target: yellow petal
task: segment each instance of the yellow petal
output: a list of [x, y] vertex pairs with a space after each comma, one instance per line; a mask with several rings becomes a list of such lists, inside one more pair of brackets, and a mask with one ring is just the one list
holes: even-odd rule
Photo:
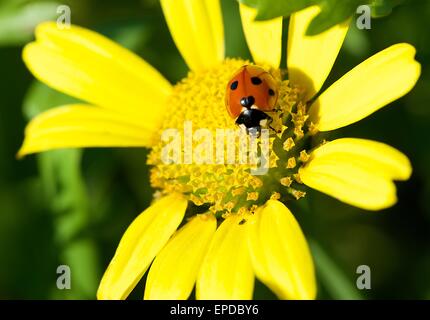
[[385, 144], [369, 140], [346, 138], [336, 140], [323, 145], [312, 152], [310, 161], [299, 170], [301, 180], [308, 186], [327, 194], [339, 200], [358, 207], [369, 210], [379, 210], [393, 205], [397, 201], [395, 184], [391, 180], [407, 180], [411, 174], [411, 166], [407, 157], [397, 150]]
[[370, 140], [354, 138], [342, 138], [327, 143], [314, 150], [311, 155], [311, 159], [320, 163], [333, 161], [346, 162], [365, 168], [369, 171], [374, 172], [388, 179], [399, 180], [408, 180], [412, 172], [412, 168], [409, 159], [402, 153], [396, 149], [386, 144]]
[[275, 200], [269, 200], [264, 207], [260, 208], [249, 222], [249, 235], [248, 240], [252, 263], [257, 277], [272, 290], [282, 299], [314, 299], [316, 295], [316, 284], [313, 263], [309, 248], [300, 227], [292, 214], [286, 206], [280, 202]]
[[222, 16], [220, 0], [161, 0], [161, 6], [171, 34], [176, 45], [190, 69], [195, 71], [202, 70], [215, 66], [224, 59], [224, 36]]
[[69, 29], [57, 29], [55, 22], [46, 22], [39, 25], [36, 30], [36, 41], [29, 44], [24, 48], [23, 55], [24, 62], [36, 78], [57, 90], [79, 99], [101, 107], [125, 113], [129, 113], [156, 128], [163, 118], [166, 101], [171, 91], [171, 85], [152, 67], [138, 56], [108, 39], [94, 32], [74, 25]]
[[246, 223], [240, 225], [242, 218], [235, 216], [231, 216], [224, 221], [217, 230], [212, 240], [211, 244], [202, 264], [197, 280], [196, 289], [196, 295], [197, 299], [205, 299], [209, 300], [218, 299], [251, 299], [252, 297], [254, 282], [254, 276], [251, 265], [246, 240]]
[[256, 9], [240, 4], [240, 11], [243, 29], [247, 42], [249, 48], [253, 57], [255, 64], [268, 65], [274, 68], [278, 68], [280, 64], [282, 52], [282, 17], [277, 18], [265, 21], [254, 21], [256, 14]]
[[98, 299], [125, 299], [129, 294], [143, 275], [154, 258], [167, 242], [169, 238], [177, 228], [183, 219], [187, 205], [187, 201], [179, 195], [174, 194], [165, 197], [157, 201], [135, 219], [124, 234], [121, 240], [114, 256], [101, 281], [97, 294]]
[[290, 80], [292, 84], [299, 85], [305, 90], [305, 99], [309, 99], [320, 90], [330, 71], [340, 50], [349, 26], [349, 20], [341, 24], [336, 25], [326, 31], [314, 36], [305, 36], [307, 28], [312, 20], [320, 11], [319, 6], [312, 6], [291, 15], [288, 36], [287, 61], [287, 66]]
[[320, 131], [327, 131], [339, 128], [356, 122], [366, 117], [386, 105], [404, 95], [412, 89], [419, 77], [420, 73], [420, 64], [414, 60], [415, 52], [415, 48], [409, 44], [401, 43], [392, 46], [374, 55], [363, 62], [350, 71], [332, 85], [319, 97], [311, 108], [311, 113], [312, 119]]
[[152, 140], [155, 134], [147, 124], [131, 117], [115, 111], [82, 104], [76, 104], [58, 107], [47, 111], [35, 117], [28, 125], [25, 131], [25, 137], [23, 145], [18, 153], [19, 157], [32, 153], [61, 148], [94, 147], [140, 147], [152, 145]]
[[368, 210], [380, 210], [391, 206], [395, 204], [397, 200], [395, 192], [395, 186], [392, 181], [379, 176], [348, 163], [333, 163], [331, 164], [314, 164], [300, 170], [300, 176], [303, 182], [310, 187], [327, 194], [341, 201], [360, 208]]
[[144, 299], [154, 299], [158, 300], [173, 299], [187, 299], [192, 291], [200, 267], [205, 253], [216, 229], [217, 223], [215, 217], [210, 214], [196, 216], [177, 232], [157, 256], [152, 265], [148, 274], [145, 290]]

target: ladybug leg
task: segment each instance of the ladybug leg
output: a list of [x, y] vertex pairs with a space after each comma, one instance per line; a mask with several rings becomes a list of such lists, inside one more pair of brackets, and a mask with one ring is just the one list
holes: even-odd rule
[[271, 125], [272, 121], [273, 123], [273, 118], [267, 114], [265, 114], [265, 118], [261, 120], [260, 121], [260, 126], [265, 127], [266, 127], [266, 126], [275, 131], [276, 131]]
[[267, 116], [267, 126], [275, 132], [279, 133], [275, 128], [271, 126], [272, 122], [273, 122], [273, 118], [268, 115]]
[[248, 128], [246, 127], [247, 117], [242, 112], [238, 117], [235, 122], [243, 131], [248, 132]]
[[243, 111], [236, 120], [235, 123], [240, 126], [243, 125], [245, 126], [245, 121], [246, 123], [247, 118], [244, 114]]

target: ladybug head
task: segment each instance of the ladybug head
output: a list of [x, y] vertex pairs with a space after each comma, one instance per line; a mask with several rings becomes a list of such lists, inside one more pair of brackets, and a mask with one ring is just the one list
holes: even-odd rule
[[247, 96], [241, 98], [240, 103], [241, 106], [246, 108], [250, 108], [251, 106], [255, 104], [255, 99], [253, 95], [245, 97]]

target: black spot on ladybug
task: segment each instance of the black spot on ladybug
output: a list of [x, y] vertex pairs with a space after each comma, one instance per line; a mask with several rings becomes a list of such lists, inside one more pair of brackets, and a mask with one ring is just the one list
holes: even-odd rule
[[251, 77], [251, 80], [252, 84], [257, 85], [261, 84], [262, 82], [262, 80], [258, 77]]
[[269, 88], [268, 92], [270, 96], [274, 96], [275, 94], [274, 90], [270, 89]]
[[231, 83], [230, 88], [232, 90], [236, 90], [238, 86], [238, 81], [235, 81]]

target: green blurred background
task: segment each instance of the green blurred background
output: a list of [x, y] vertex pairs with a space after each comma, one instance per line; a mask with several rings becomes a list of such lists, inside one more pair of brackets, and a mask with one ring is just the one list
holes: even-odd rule
[[[148, 184], [148, 169], [145, 163], [146, 151], [142, 149], [100, 149], [55, 151], [18, 160], [15, 156], [23, 139], [24, 128], [29, 118], [41, 111], [72, 100], [36, 82], [21, 60], [22, 46], [33, 38], [33, 28], [38, 21], [58, 18], [57, 5], [64, 4], [70, 5], [72, 23], [99, 31], [142, 56], [174, 83], [186, 75], [187, 69], [172, 41], [157, 0], [109, 1], [94, 0], [53, 2], [47, 1], [0, 0], [0, 272], [0, 299], [94, 299], [97, 286], [122, 234], [134, 217], [149, 204], [153, 191]], [[408, 95], [359, 123], [337, 131], [329, 137], [348, 136], [376, 139], [394, 146], [406, 153], [413, 163], [414, 173], [410, 181], [398, 183], [399, 202], [395, 207], [376, 213], [368, 212], [343, 204], [317, 192], [311, 192], [307, 198], [291, 206], [311, 244], [317, 266], [320, 299], [370, 299], [392, 298], [403, 299], [430, 299], [430, 61], [430, 1], [405, 1], [387, 17], [372, 20], [372, 30], [359, 30], [353, 25], [326, 85], [334, 81], [357, 64], [378, 51], [398, 42], [409, 42], [417, 48], [417, 59], [422, 65], [422, 75], [417, 85]], [[227, 56], [250, 58], [242, 33], [236, 0], [222, 0], [225, 25]], [[72, 290], [60, 290], [56, 288], [57, 266], [64, 264], [72, 268]], [[359, 290], [355, 287], [357, 266], [365, 264], [371, 268], [372, 290]], [[261, 283], [256, 284], [255, 298], [270, 299], [275, 297]], [[143, 293], [143, 281], [134, 291], [131, 298], [140, 298]]]

